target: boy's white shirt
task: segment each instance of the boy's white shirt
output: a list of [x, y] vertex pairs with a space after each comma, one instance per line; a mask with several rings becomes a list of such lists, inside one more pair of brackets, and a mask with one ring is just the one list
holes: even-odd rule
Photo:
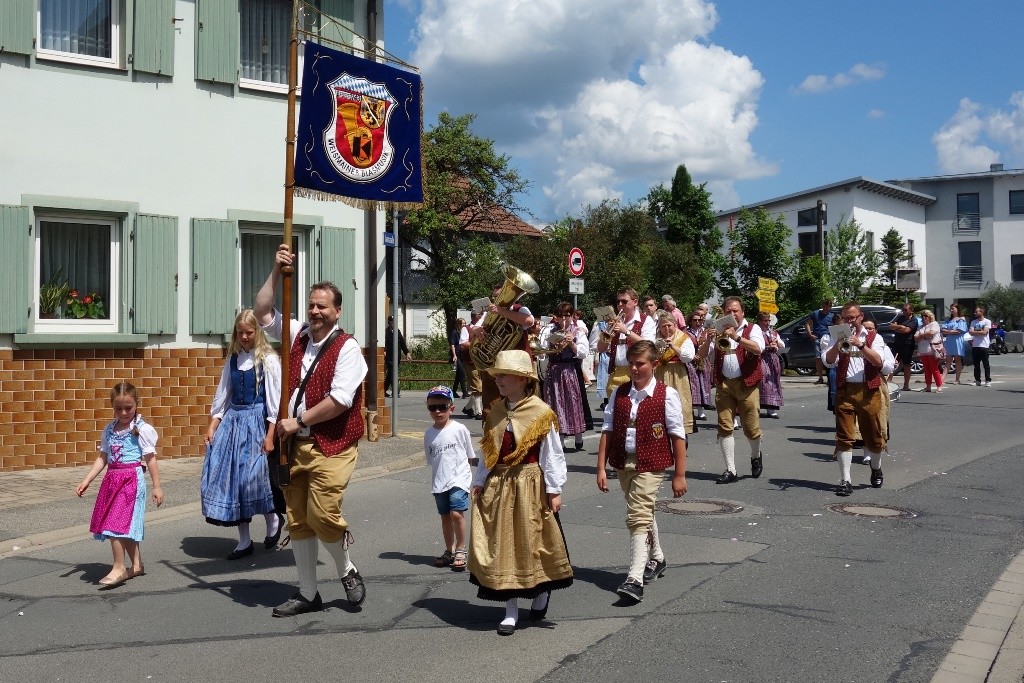
[[469, 459], [475, 457], [471, 434], [465, 425], [450, 419], [443, 428], [429, 427], [424, 434], [424, 453], [432, 474], [432, 493], [444, 493], [455, 486], [469, 492], [473, 479]]

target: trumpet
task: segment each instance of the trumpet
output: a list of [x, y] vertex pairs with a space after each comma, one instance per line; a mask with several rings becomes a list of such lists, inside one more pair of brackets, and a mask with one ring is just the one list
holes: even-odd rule
[[839, 349], [841, 353], [846, 354], [852, 357], [859, 357], [861, 353], [860, 349], [856, 347], [850, 342], [849, 338], [845, 338], [840, 342]]
[[669, 350], [669, 341], [663, 338], [658, 338], [655, 342], [655, 346], [658, 354], [663, 354]]
[[543, 342], [533, 335], [529, 341], [529, 345], [535, 356], [539, 357], [549, 355], [556, 354], [562, 351], [566, 346], [568, 338], [565, 333], [557, 331], [551, 331]]
[[730, 339], [725, 332], [720, 332], [716, 340], [716, 347], [719, 352], [729, 352], [732, 348], [732, 344]]

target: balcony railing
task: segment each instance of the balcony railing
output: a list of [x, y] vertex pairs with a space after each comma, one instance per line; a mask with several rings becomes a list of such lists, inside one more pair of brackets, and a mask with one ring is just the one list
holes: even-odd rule
[[980, 288], [983, 283], [983, 266], [960, 266], [955, 269], [954, 277], [955, 279], [955, 287], [960, 288]]
[[979, 234], [981, 229], [980, 220], [980, 214], [976, 213], [962, 213], [957, 215], [953, 222], [952, 227], [953, 235], [975, 235]]

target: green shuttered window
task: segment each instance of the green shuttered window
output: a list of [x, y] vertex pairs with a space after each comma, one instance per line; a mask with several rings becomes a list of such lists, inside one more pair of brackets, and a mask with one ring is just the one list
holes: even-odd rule
[[31, 265], [34, 261], [32, 250], [31, 221], [29, 208], [24, 206], [0, 206], [0, 239], [5, 246], [0, 252], [0, 269], [5, 275], [4, 295], [0, 299], [0, 333], [27, 333], [30, 312], [35, 297], [30, 290], [32, 279]]
[[136, 71], [173, 76], [174, 50], [174, 43], [176, 35], [174, 19], [174, 0], [135, 0], [133, 64]]
[[239, 56], [239, 9], [238, 0], [197, 0], [196, 51], [196, 79], [200, 80], [235, 84], [238, 78]]
[[314, 281], [325, 280], [333, 282], [342, 293], [343, 302], [340, 326], [350, 333], [355, 329], [355, 318], [355, 230], [324, 226], [315, 230], [314, 238], [318, 248], [315, 261], [316, 265], [313, 277]]
[[139, 214], [135, 220], [135, 229], [132, 235], [134, 266], [132, 306], [132, 331], [136, 333], [159, 334], [174, 334], [177, 329], [177, 241], [178, 219], [174, 217]]
[[31, 54], [33, 50], [33, 39], [35, 32], [35, 0], [3, 0], [0, 4], [0, 52], [5, 52], [23, 54]]
[[230, 333], [236, 313], [238, 298], [238, 259], [237, 255], [239, 235], [237, 223], [233, 220], [193, 219], [191, 234], [192, 242], [191, 333], [205, 335]]

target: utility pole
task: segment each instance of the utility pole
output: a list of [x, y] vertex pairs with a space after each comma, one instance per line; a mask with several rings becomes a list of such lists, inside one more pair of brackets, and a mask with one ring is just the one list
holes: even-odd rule
[[819, 199], [816, 206], [817, 238], [819, 249], [819, 255], [824, 263], [825, 258], [824, 237], [824, 226], [827, 221], [827, 204]]

